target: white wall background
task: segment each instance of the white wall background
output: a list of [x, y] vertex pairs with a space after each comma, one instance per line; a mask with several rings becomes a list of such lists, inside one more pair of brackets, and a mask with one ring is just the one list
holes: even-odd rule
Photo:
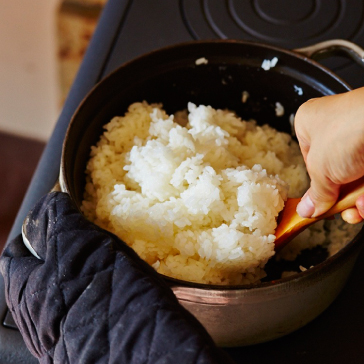
[[55, 124], [60, 108], [59, 101], [57, 64], [56, 59], [57, 54], [56, 33], [56, 11], [59, 0], [0, 0], [0, 131], [6, 132], [45, 141], [49, 138]]

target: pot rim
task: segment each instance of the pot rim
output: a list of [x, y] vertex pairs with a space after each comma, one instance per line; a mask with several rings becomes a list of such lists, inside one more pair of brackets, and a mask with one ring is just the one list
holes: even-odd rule
[[[295, 49], [291, 50], [262, 42], [234, 39], [208, 39], [206, 40], [197, 40], [181, 42], [155, 49], [140, 55], [122, 64], [104, 77], [90, 89], [81, 101], [71, 117], [65, 138], [63, 144], [63, 148], [67, 139], [68, 131], [80, 108], [81, 109], [91, 94], [95, 92], [99, 87], [102, 84], [106, 82], [114, 76], [121, 69], [126, 67], [131, 64], [135, 63], [156, 54], [168, 51], [169, 50], [193, 46], [213, 44], [234, 44], [249, 45], [263, 48], [278, 52], [287, 54], [302, 60], [307, 63], [311, 64], [315, 67], [319, 68], [341, 83], [345, 87], [349, 90], [353, 89], [348, 83], [331, 70], [303, 53], [301, 53], [301, 49]], [[337, 41], [341, 41], [341, 39], [336, 39]], [[62, 149], [62, 158], [64, 153]], [[315, 45], [309, 46], [314, 48]]]

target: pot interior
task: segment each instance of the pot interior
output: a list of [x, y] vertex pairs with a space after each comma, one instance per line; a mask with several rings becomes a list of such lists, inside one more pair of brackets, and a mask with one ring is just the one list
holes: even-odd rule
[[[207, 41], [183, 44], [152, 52], [122, 66], [106, 78], [91, 91], [74, 115], [67, 133], [62, 156], [62, 173], [66, 189], [78, 206], [81, 204], [85, 182], [85, 170], [91, 145], [95, 145], [103, 131], [103, 125], [109, 122], [112, 117], [123, 115], [131, 103], [144, 100], [150, 103], [162, 103], [168, 114], [185, 109], [188, 102], [209, 105], [215, 108], [227, 108], [233, 110], [244, 119], [254, 119], [260, 124], [268, 124], [281, 131], [291, 132], [290, 118], [301, 104], [311, 98], [337, 93], [344, 92], [350, 89], [343, 81], [320, 65], [297, 54], [261, 44], [231, 41]], [[277, 65], [266, 72], [261, 66], [264, 59], [269, 59], [278, 58]], [[276, 116], [275, 106], [278, 101], [284, 108], [284, 116]], [[242, 91], [247, 91], [249, 96], [246, 102], [242, 102]], [[196, 65], [196, 60], [205, 57], [207, 64]]]

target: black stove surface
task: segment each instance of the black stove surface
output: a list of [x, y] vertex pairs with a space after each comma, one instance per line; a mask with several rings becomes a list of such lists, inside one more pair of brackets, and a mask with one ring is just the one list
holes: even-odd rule
[[[186, 0], [109, 0], [87, 52], [82, 65], [39, 164], [12, 229], [9, 240], [20, 233], [21, 224], [28, 211], [40, 197], [51, 189], [58, 177], [59, 165], [63, 139], [72, 114], [87, 92], [100, 80], [124, 62], [155, 49], [176, 43], [201, 39], [243, 39], [272, 44], [289, 49], [304, 47], [325, 40], [339, 38], [351, 40], [364, 48], [364, 1], [358, 0]], [[361, 283], [364, 278], [364, 257], [362, 253], [347, 285], [334, 303], [318, 318], [303, 328], [285, 337], [268, 343], [247, 347], [226, 349], [237, 363], [313, 363], [341, 363], [346, 361], [355, 364], [364, 362], [364, 313], [364, 292]], [[3, 322], [0, 326], [0, 363], [32, 363], [36, 361], [27, 350], [16, 327], [7, 313], [2, 277], [0, 280], [0, 312]], [[364, 85], [364, 69], [346, 58], [334, 57], [322, 62], [355, 88]]]
[[[145, 0], [134, 0], [129, 8], [108, 63], [105, 74], [113, 70], [125, 61], [157, 48], [184, 41], [204, 39], [240, 39], [272, 44], [288, 49], [305, 47], [326, 40], [339, 38], [349, 40], [362, 46], [364, 45], [364, 0], [298, 0], [292, 1], [282, 0], [160, 0], [150, 3]], [[330, 68], [353, 87], [358, 87], [364, 85], [364, 69], [350, 60], [338, 56], [322, 62], [325, 66]]]

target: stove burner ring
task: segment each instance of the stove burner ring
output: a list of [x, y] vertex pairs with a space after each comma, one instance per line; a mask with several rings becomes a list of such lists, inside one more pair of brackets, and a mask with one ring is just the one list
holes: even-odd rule
[[215, 38], [228, 39], [242, 39], [260, 41], [290, 48], [295, 48], [304, 46], [328, 39], [341, 38], [358, 42], [358, 39], [364, 38], [363, 30], [364, 4], [359, 0], [351, 0], [350, 4], [344, 0], [297, 0], [293, 1], [279, 0], [272, 1], [266, 0], [222, 0], [180, 0], [180, 7], [185, 24], [191, 35], [195, 39]]

